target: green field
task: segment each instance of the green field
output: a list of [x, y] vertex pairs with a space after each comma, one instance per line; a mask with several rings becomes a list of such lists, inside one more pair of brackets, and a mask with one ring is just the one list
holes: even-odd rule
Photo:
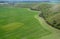
[[8, 8], [2, 7], [0, 7], [0, 39], [39, 39], [41, 37], [51, 33], [49, 30], [43, 28], [39, 21], [33, 16], [38, 15], [38, 12], [36, 11], [28, 10], [28, 8], [10, 8], [6, 7]]

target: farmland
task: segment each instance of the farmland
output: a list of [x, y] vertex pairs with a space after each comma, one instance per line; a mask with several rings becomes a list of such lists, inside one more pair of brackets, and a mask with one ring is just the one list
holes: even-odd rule
[[[31, 4], [30, 5], [28, 5], [28, 8], [26, 8], [26, 6], [28, 4], [24, 5], [24, 7], [21, 7], [21, 6], [15, 6], [15, 7], [11, 5], [11, 6], [8, 6], [8, 5], [5, 6], [5, 5], [3, 5], [2, 6], [0, 5], [0, 39], [45, 39], [46, 38], [46, 39], [60, 39], [59, 36], [60, 36], [59, 32], [60, 33], [60, 31], [50, 26], [50, 25], [48, 25], [45, 21], [45, 20], [40, 17], [39, 16], [40, 11], [32, 10], [30, 8], [32, 7], [29, 7]], [[45, 12], [44, 10], [45, 8], [42, 8], [42, 6], [44, 7], [44, 5], [41, 6], [41, 9]], [[31, 6], [34, 6], [33, 9], [37, 8], [37, 7], [35, 7], [35, 4]], [[38, 6], [39, 5], [39, 7], [40, 7], [40, 4], [37, 5], [37, 4], [36, 5]], [[47, 16], [45, 15], [46, 13], [44, 13], [44, 16]], [[54, 17], [51, 17], [55, 19], [54, 17], [55, 17], [55, 16]], [[40, 10], [40, 8], [38, 8]], [[48, 20], [49, 22], [50, 20]], [[45, 37], [46, 35], [47, 37]], [[49, 36], [49, 35], [51, 35]], [[23, 6], [23, 5], [22, 6]], [[8, 6], [8, 7], [7, 6]], [[49, 16], [48, 16], [49, 17]], [[57, 16], [56, 16], [57, 17]], [[49, 19], [50, 19], [50, 18]]]
[[3, 7], [0, 7], [0, 39], [37, 39], [41, 37], [50, 33], [51, 33], [51, 32], [43, 28], [42, 26], [37, 19], [34, 18], [35, 15], [38, 15], [38, 12], [36, 11], [30, 11], [26, 8], [11, 8], [5, 7], [7, 8]]

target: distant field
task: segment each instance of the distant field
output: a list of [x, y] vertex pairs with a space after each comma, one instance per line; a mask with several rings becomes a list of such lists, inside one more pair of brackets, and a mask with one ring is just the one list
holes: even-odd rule
[[33, 17], [36, 15], [38, 15], [38, 12], [34, 11], [30, 11], [26, 8], [6, 8], [0, 7], [0, 39], [39, 39], [39, 38], [48, 34], [50, 34], [50, 31], [43, 28], [39, 21]]

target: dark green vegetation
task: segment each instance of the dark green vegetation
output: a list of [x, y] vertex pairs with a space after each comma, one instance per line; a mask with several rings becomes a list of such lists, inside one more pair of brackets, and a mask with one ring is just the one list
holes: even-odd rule
[[48, 24], [58, 29], [60, 29], [60, 17], [59, 19], [60, 15], [60, 4], [54, 4], [44, 3], [40, 3], [42, 4], [37, 4], [33, 7], [29, 8], [32, 10], [38, 11], [42, 11], [41, 12], [39, 16], [44, 18]]
[[40, 16], [42, 15], [42, 16], [47, 22], [49, 24], [58, 29], [60, 29], [60, 4], [44, 4], [42, 7], [44, 8], [41, 8], [41, 12], [42, 12]]
[[39, 38], [48, 34], [50, 34], [50, 31], [43, 28], [39, 21], [35, 18], [33, 17], [36, 15], [38, 15], [38, 12], [34, 11], [31, 11], [26, 8], [21, 8], [11, 7], [13, 8], [7, 7], [0, 7], [0, 39], [39, 39]]

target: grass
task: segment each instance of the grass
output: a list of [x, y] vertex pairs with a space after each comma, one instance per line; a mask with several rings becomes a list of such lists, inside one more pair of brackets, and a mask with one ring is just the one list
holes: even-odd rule
[[39, 21], [35, 18], [33, 17], [36, 15], [38, 15], [38, 12], [34, 11], [30, 11], [26, 8], [10, 8], [6, 7], [8, 8], [2, 7], [0, 7], [0, 39], [39, 39], [39, 38], [48, 34], [50, 34], [50, 31], [46, 29], [43, 28]]
[[14, 23], [16, 22], [12, 23], [6, 25], [2, 27], [5, 31], [12, 31], [20, 27], [23, 27], [21, 26], [25, 24], [21, 23], [16, 23], [18, 22]]
[[50, 33], [52, 34], [46, 35], [39, 39], [60, 39], [60, 30], [57, 29], [52, 27], [46, 23], [44, 19], [42, 17], [38, 17], [36, 14], [35, 18], [39, 21], [42, 26], [43, 27], [48, 30], [52, 32]]

